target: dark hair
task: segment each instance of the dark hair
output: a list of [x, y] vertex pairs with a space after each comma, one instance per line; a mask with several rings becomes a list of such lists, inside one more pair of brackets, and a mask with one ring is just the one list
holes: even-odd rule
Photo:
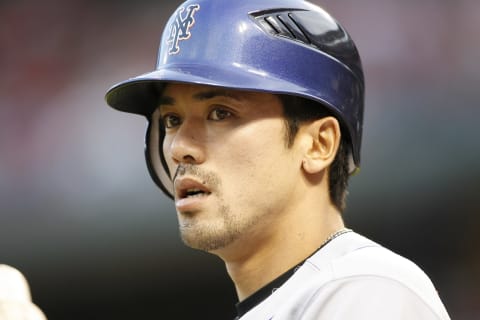
[[[334, 114], [318, 102], [304, 98], [287, 95], [278, 95], [282, 103], [286, 126], [286, 144], [288, 148], [292, 146], [296, 135], [301, 124], [328, 116], [332, 116], [338, 119]], [[329, 191], [330, 199], [340, 212], [343, 212], [345, 208], [349, 173], [349, 138], [344, 134], [342, 134], [340, 144], [335, 158], [330, 167], [328, 172], [329, 182]], [[342, 133], [346, 132], [339, 120]]]

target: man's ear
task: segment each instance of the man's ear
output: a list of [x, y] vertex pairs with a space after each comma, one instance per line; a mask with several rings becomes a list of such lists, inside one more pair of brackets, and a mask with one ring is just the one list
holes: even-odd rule
[[320, 172], [329, 166], [333, 161], [336, 155], [340, 142], [341, 134], [339, 122], [336, 118], [329, 116], [317, 120], [307, 125], [306, 133], [308, 133], [310, 142], [304, 156], [302, 164], [303, 169], [308, 173], [313, 174]]

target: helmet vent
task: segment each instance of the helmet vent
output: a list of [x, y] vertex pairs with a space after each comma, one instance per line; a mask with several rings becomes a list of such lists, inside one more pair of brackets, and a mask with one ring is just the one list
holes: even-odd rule
[[332, 57], [340, 61], [350, 68], [357, 77], [363, 81], [363, 74], [357, 49], [345, 29], [341, 26], [330, 16], [326, 12], [305, 10], [301, 9], [273, 9], [249, 13], [250, 15], [263, 31], [274, 36], [295, 41], [306, 45]]
[[279, 12], [271, 12], [264, 14], [260, 14], [256, 13], [252, 14], [252, 15], [259, 26], [265, 31], [275, 36], [279, 36], [293, 40], [299, 41], [303, 43], [308, 45], [312, 45], [311, 41], [307, 35], [295, 21], [291, 13], [292, 9], [287, 11]]

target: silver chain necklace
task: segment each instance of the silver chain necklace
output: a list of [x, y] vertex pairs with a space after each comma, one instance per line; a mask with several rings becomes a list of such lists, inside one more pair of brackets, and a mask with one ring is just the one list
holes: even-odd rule
[[321, 248], [325, 246], [328, 243], [334, 239], [338, 237], [343, 234], [350, 232], [352, 232], [352, 230], [348, 228], [343, 228], [333, 233], [327, 237], [327, 238], [322, 244], [319, 248]]

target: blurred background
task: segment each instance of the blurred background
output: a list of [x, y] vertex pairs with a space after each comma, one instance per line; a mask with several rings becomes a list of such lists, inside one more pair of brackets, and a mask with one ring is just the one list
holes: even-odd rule
[[[173, 205], [155, 186], [148, 176], [143, 157], [144, 118], [113, 111], [104, 102], [104, 93], [114, 83], [153, 69], [160, 35], [167, 18], [180, 1], [119, 1], [69, 0], [23, 1], [0, 1], [0, 262], [18, 267], [29, 278], [35, 301], [51, 319], [193, 319], [233, 319], [236, 293], [219, 258], [185, 248], [179, 239]], [[367, 89], [361, 173], [352, 178], [346, 219], [347, 225], [415, 261], [431, 276], [453, 320], [480, 319], [480, 199], [479, 87], [480, 81], [480, 2], [476, 0], [434, 0], [412, 1], [388, 0], [315, 0], [343, 23], [355, 40], [363, 58]]]

